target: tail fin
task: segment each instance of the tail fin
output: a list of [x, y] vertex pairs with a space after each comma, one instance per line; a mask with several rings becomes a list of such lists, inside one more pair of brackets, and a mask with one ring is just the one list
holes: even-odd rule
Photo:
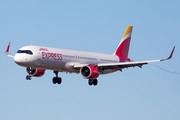
[[127, 59], [128, 55], [129, 49], [131, 37], [132, 30], [133, 26], [128, 26], [121, 40], [117, 49], [114, 54], [118, 56], [119, 57], [126, 57]]

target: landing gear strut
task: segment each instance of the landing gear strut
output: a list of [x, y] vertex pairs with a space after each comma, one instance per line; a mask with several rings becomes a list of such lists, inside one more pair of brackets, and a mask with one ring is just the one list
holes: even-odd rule
[[61, 77], [58, 77], [58, 71], [54, 71], [54, 72], [56, 75], [57, 76], [52, 79], [53, 84], [57, 84], [55, 83], [61, 84], [62, 80]]
[[96, 79], [89, 79], [88, 84], [91, 85], [95, 85], [95, 87], [98, 83], [98, 80]]

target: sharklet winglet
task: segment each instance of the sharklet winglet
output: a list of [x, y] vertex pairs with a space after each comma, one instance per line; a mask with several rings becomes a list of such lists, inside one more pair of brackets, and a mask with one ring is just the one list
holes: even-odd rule
[[10, 57], [14, 58], [14, 56], [9, 54], [9, 50], [11, 41], [9, 41], [9, 43], [7, 47], [6, 52], [5, 52], [8, 57]]

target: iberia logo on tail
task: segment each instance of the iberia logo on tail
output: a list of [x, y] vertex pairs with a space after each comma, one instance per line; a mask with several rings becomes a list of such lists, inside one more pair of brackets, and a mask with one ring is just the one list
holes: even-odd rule
[[121, 58], [125, 59], [126, 57], [127, 61], [131, 61], [130, 60], [128, 57], [129, 47], [130, 45], [131, 35], [133, 27], [134, 26], [128, 26], [123, 36], [117, 49], [115, 52], [115, 56], [116, 54], [120, 59], [121, 62]]

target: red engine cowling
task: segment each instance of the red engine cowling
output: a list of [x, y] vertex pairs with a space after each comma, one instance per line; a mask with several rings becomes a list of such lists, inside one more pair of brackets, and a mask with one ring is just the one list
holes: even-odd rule
[[80, 69], [80, 73], [83, 78], [88, 79], [95, 79], [99, 76], [100, 72], [98, 68], [96, 66], [88, 65], [86, 66], [85, 66]]
[[34, 77], [40, 77], [44, 75], [45, 71], [45, 69], [35, 69], [31, 67], [27, 67], [26, 70], [27, 74]]

